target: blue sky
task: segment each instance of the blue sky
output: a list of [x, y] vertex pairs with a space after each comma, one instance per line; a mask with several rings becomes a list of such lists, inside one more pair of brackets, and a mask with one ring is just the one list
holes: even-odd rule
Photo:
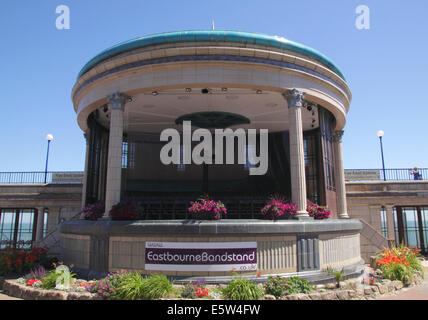
[[[428, 91], [428, 2], [424, 0], [405, 1], [401, 0], [380, 1], [376, 0], [324, 0], [275, 1], [271, 0], [164, 1], [126, 0], [116, 1], [94, 0], [45, 0], [41, 1], [21, 0], [2, 0], [0, 10], [0, 92], [1, 137], [0, 142], [0, 171], [44, 171], [46, 150], [45, 134], [52, 133], [54, 137], [50, 151], [49, 170], [83, 170], [85, 145], [82, 133], [77, 124], [70, 95], [76, 76], [85, 63], [101, 51], [120, 42], [147, 34], [178, 30], [209, 29], [214, 18], [216, 30], [238, 30], [281, 36], [319, 50], [336, 63], [344, 74], [352, 91], [353, 97], [343, 140], [344, 168], [381, 168], [379, 141], [376, 134], [381, 128], [385, 133], [383, 140], [386, 168], [428, 167], [427, 133], [428, 107], [424, 93]], [[57, 16], [56, 7], [63, 4], [70, 8], [71, 30], [57, 30], [55, 24]], [[370, 30], [358, 30], [354, 25], [358, 15], [355, 11], [358, 4], [370, 7]]]

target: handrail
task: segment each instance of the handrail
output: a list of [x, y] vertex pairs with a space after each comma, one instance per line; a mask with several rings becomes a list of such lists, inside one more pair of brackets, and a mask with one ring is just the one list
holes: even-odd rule
[[0, 184], [82, 184], [84, 172], [80, 171], [50, 171], [46, 172], [42, 171], [31, 171], [27, 172], [0, 172]]
[[[42, 171], [30, 171], [26, 172], [0, 172], [0, 184], [79, 184], [83, 183], [84, 172], [80, 171], [50, 171], [46, 172]], [[414, 176], [411, 172], [413, 168], [394, 168], [390, 169], [345, 169], [345, 181], [408, 181], [415, 180]], [[428, 179], [428, 168], [419, 168], [418, 170], [422, 178], [421, 180]]]
[[[415, 177], [413, 173], [412, 174], [413, 168], [393, 168], [391, 169], [345, 169], [345, 180], [348, 181], [415, 181]], [[421, 178], [420, 180], [428, 179], [428, 168], [417, 168]]]

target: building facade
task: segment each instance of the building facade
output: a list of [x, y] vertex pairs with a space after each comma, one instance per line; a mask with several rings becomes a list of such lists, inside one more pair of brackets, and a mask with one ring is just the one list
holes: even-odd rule
[[[72, 97], [79, 124], [87, 139], [87, 154], [83, 203], [106, 201], [106, 217], [110, 208], [122, 199], [135, 199], [163, 204], [162, 212], [171, 207], [160, 219], [185, 218], [186, 210], [180, 203], [207, 193], [223, 200], [229, 207], [230, 216], [240, 217], [236, 199], [247, 200], [246, 217], [256, 217], [269, 194], [280, 193], [298, 205], [300, 215], [305, 216], [307, 200], [329, 206], [333, 217], [347, 217], [341, 144], [341, 139], [351, 98], [351, 93], [341, 72], [329, 59], [315, 50], [283, 38], [250, 33], [226, 31], [187, 31], [151, 35], [128, 41], [104, 51], [87, 63], [80, 72], [72, 93]], [[184, 142], [183, 121], [191, 121], [193, 133], [198, 129], [206, 129], [213, 133], [216, 129], [247, 130], [244, 151], [234, 142], [237, 151], [232, 161], [218, 158], [218, 149], [212, 160], [204, 158], [203, 164], [194, 164], [191, 151], [198, 144], [193, 140], [186, 149], [182, 142], [177, 146], [181, 162], [169, 165], [162, 164], [159, 155], [165, 142], [160, 141], [160, 132], [169, 128], [178, 130]], [[251, 160], [261, 154], [260, 144], [250, 144], [248, 132], [252, 130], [268, 131], [268, 161], [266, 174], [250, 175]], [[240, 161], [239, 153], [244, 153], [245, 159]]]

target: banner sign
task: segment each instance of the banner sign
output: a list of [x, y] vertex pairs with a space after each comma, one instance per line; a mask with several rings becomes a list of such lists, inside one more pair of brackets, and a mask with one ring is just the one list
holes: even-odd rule
[[348, 181], [355, 181], [374, 180], [380, 180], [380, 171], [375, 169], [373, 170], [345, 170], [345, 180]]
[[257, 242], [157, 242], [147, 241], [145, 249], [145, 270], [176, 271], [253, 271], [257, 270]]
[[84, 175], [83, 171], [82, 173], [53, 173], [52, 176], [52, 183], [82, 183], [83, 181]]

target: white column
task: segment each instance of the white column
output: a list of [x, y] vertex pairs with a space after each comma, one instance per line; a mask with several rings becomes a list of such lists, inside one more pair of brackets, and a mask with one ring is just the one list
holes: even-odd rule
[[37, 210], [37, 217], [36, 236], [36, 242], [40, 241], [43, 237], [44, 218], [44, 208], [42, 207], [38, 207]]
[[107, 218], [110, 210], [114, 205], [120, 201], [121, 189], [122, 154], [123, 130], [123, 113], [125, 104], [129, 97], [118, 92], [117, 92], [107, 96], [111, 112], [110, 113], [110, 124], [109, 139], [108, 154], [107, 169], [106, 192], [105, 210], [104, 217]]
[[338, 218], [344, 219], [349, 217], [347, 212], [346, 193], [346, 189], [344, 171], [343, 161], [342, 144], [342, 138], [344, 131], [342, 130], [338, 130], [334, 132], [333, 138], [335, 166], [335, 176], [336, 188], [337, 210]]
[[289, 110], [289, 131], [290, 153], [291, 188], [292, 200], [298, 207], [297, 218], [304, 217], [309, 217], [306, 209], [307, 205], [306, 184], [305, 172], [304, 151], [303, 138], [302, 115], [301, 108], [303, 104], [303, 98], [305, 94], [298, 90], [294, 89], [289, 92], [283, 94], [287, 101]]

